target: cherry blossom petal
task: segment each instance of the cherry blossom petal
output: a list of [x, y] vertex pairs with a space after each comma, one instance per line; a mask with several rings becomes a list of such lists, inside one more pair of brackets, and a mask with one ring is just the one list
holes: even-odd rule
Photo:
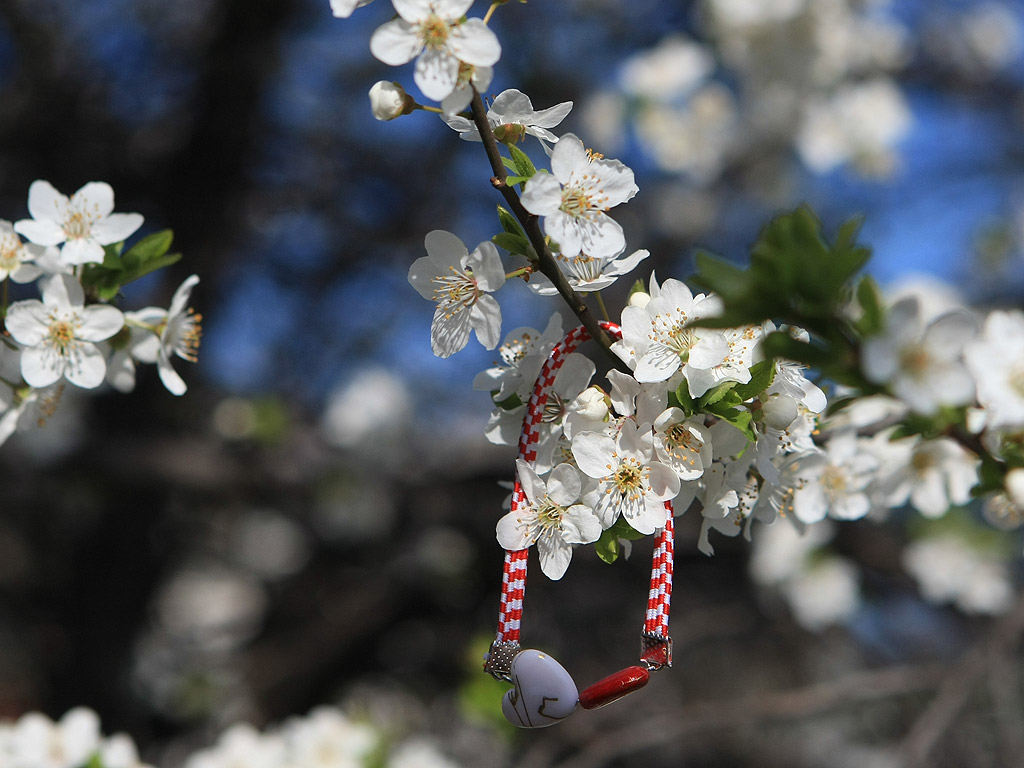
[[393, 66], [400, 66], [413, 60], [423, 49], [423, 43], [418, 34], [418, 28], [404, 19], [395, 19], [377, 28], [370, 37], [370, 49], [373, 56], [384, 63]]
[[547, 532], [538, 539], [537, 545], [540, 564], [543, 573], [552, 580], [560, 580], [565, 573], [571, 560], [572, 552], [572, 547], [563, 537], [551, 532]]
[[529, 179], [521, 197], [522, 204], [529, 212], [539, 216], [551, 216], [558, 212], [561, 202], [561, 186], [556, 178], [547, 173], [539, 172]]
[[679, 369], [681, 362], [678, 354], [663, 345], [652, 345], [643, 355], [637, 363], [634, 375], [638, 382], [645, 383], [664, 381]]
[[578, 255], [582, 248], [582, 241], [581, 232], [576, 219], [560, 210], [556, 210], [545, 218], [544, 227], [545, 233], [557, 242], [560, 252], [564, 257], [571, 258]]
[[523, 491], [531, 505], [536, 505], [543, 499], [547, 492], [544, 481], [540, 478], [530, 465], [521, 459], [517, 459], [516, 463], [517, 475]]
[[89, 182], [79, 189], [72, 197], [70, 201], [70, 209], [80, 211], [94, 219], [101, 219], [109, 216], [114, 208], [114, 193], [112, 187], [104, 182]]
[[187, 387], [184, 381], [180, 376], [173, 368], [169, 356], [164, 348], [161, 348], [157, 363], [158, 367], [158, 374], [166, 389], [173, 395], [180, 396], [186, 392]]
[[424, 95], [433, 101], [440, 102], [454, 90], [458, 80], [459, 60], [444, 50], [427, 48], [419, 57], [416, 62], [414, 72], [414, 80]]
[[563, 536], [564, 540], [571, 544], [585, 544], [597, 541], [600, 537], [603, 530], [600, 522], [592, 510], [585, 505], [577, 504], [568, 508], [562, 516]]
[[137, 213], [114, 213], [94, 223], [90, 230], [93, 239], [100, 245], [107, 245], [123, 241], [133, 234], [142, 226], [144, 219], [142, 215]]
[[471, 329], [469, 312], [459, 311], [452, 313], [440, 306], [435, 311], [432, 322], [431, 331], [431, 345], [433, 353], [438, 357], [446, 358], [464, 348], [468, 342]]
[[496, 299], [488, 295], [481, 295], [469, 310], [469, 317], [471, 326], [476, 333], [478, 339], [485, 349], [494, 349], [500, 341], [501, 315], [500, 306]]
[[47, 181], [37, 180], [30, 185], [28, 201], [29, 212], [33, 219], [40, 221], [55, 221], [60, 223], [65, 220], [69, 203], [69, 199], [61, 193]]
[[547, 494], [553, 502], [563, 507], [568, 507], [579, 498], [582, 486], [578, 471], [571, 464], [563, 463], [553, 468], [547, 480]]
[[594, 432], [583, 432], [576, 435], [572, 442], [572, 453], [580, 470], [585, 474], [592, 478], [598, 479], [606, 477], [609, 473], [608, 465], [612, 462], [616, 448], [615, 443], [610, 437]]
[[[579, 230], [580, 244], [579, 250], [593, 257], [601, 258], [612, 257], [623, 251], [626, 245], [623, 231], [620, 225], [615, 220], [601, 212], [575, 220]], [[563, 250], [563, 255], [567, 255]]]
[[56, 246], [66, 241], [66, 234], [60, 223], [53, 219], [26, 219], [18, 221], [14, 225], [15, 231], [34, 243], [45, 246]]
[[98, 347], [90, 343], [82, 343], [74, 350], [64, 369], [64, 374], [71, 383], [83, 388], [91, 389], [99, 386], [105, 380], [106, 366], [105, 357]]
[[496, 526], [496, 536], [499, 544], [503, 549], [514, 551], [525, 549], [535, 543], [529, 533], [530, 527], [521, 523], [516, 513], [511, 512], [501, 517]]
[[672, 499], [679, 491], [681, 482], [679, 477], [673, 469], [659, 462], [652, 462], [648, 465], [649, 469], [648, 481], [652, 492], [652, 498], [662, 502]]
[[651, 535], [658, 529], [664, 527], [668, 518], [667, 510], [662, 501], [647, 500], [646, 504], [624, 507], [623, 516], [634, 529], [645, 535]]
[[96, 342], [108, 339], [120, 331], [124, 324], [124, 317], [120, 310], [112, 306], [106, 305], [89, 305], [80, 310], [80, 315], [82, 323], [75, 333], [76, 337], [88, 342]]
[[574, 174], [590, 166], [590, 157], [587, 153], [582, 141], [574, 134], [567, 132], [560, 140], [553, 151], [551, 157], [551, 170], [556, 179], [563, 185], [570, 183]]
[[439, 271], [433, 274], [447, 273], [449, 266], [461, 270], [468, 256], [468, 250], [464, 243], [456, 235], [444, 230], [433, 230], [426, 235], [424, 241], [426, 251]]
[[[489, 67], [493, 65], [500, 59], [501, 51], [501, 45], [495, 33], [479, 19], [469, 19], [451, 30], [448, 40], [449, 49], [458, 59], [470, 65], [482, 67]], [[451, 19], [463, 15], [459, 14]]]
[[101, 245], [91, 238], [77, 238], [66, 241], [61, 252], [61, 260], [65, 265], [74, 266], [92, 263], [102, 263], [104, 256], [104, 251]]
[[505, 271], [499, 254], [495, 245], [488, 241], [482, 242], [469, 256], [466, 263], [472, 270], [474, 279], [481, 290], [489, 292], [493, 292], [500, 288], [505, 282]]
[[47, 348], [41, 346], [35, 346], [23, 350], [21, 357], [21, 375], [29, 385], [36, 388], [48, 386], [58, 381], [63, 375], [65, 362], [64, 358], [54, 354]]

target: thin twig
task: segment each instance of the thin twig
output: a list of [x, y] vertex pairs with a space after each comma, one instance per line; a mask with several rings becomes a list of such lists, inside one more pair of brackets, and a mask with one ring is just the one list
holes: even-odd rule
[[595, 738], [590, 734], [581, 751], [559, 764], [559, 768], [593, 768], [613, 762], [616, 758], [642, 750], [683, 741], [715, 729], [730, 729], [758, 723], [801, 719], [849, 705], [910, 694], [933, 688], [939, 684], [948, 668], [940, 664], [915, 666], [895, 666], [880, 670], [854, 673], [839, 679], [783, 692], [756, 694], [726, 701], [697, 702], [606, 732]]
[[989, 633], [963, 656], [961, 661], [951, 670], [931, 703], [918, 718], [901, 745], [902, 765], [906, 768], [915, 768], [926, 765], [930, 754], [949, 729], [951, 723], [965, 705], [969, 697], [976, 688], [993, 655], [1005, 654], [1018, 641], [1024, 629], [1024, 596], [1022, 596], [1012, 611], [995, 624]]
[[515, 189], [507, 184], [507, 174], [497, 142], [486, 115], [486, 109], [478, 92], [474, 89], [471, 105], [472, 117], [481, 137], [493, 174], [491, 184], [502, 194], [510, 211], [518, 220], [537, 255], [536, 269], [551, 281], [560, 295], [594, 340], [600, 345], [616, 368], [628, 373], [628, 368], [620, 358], [610, 351], [612, 339], [592, 314], [580, 295], [572, 289], [556, 261], [541, 231], [539, 217], [531, 213], [524, 208]]

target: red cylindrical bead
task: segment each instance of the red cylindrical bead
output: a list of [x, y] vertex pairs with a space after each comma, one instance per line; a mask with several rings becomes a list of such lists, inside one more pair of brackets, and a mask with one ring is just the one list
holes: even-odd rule
[[579, 703], [585, 709], [595, 709], [606, 705], [646, 685], [650, 678], [649, 670], [641, 666], [631, 666], [606, 677], [591, 685], [579, 694]]

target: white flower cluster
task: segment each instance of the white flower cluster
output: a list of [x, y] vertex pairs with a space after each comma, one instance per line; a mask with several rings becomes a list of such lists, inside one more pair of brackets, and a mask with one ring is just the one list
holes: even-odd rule
[[588, 128], [614, 146], [628, 122], [653, 160], [666, 171], [684, 174], [699, 186], [715, 181], [736, 157], [755, 148], [761, 156], [767, 147], [792, 145], [809, 169], [821, 173], [849, 163], [866, 173], [881, 174], [893, 167], [893, 148], [907, 133], [912, 119], [907, 101], [888, 73], [902, 65], [909, 48], [903, 28], [887, 14], [889, 1], [873, 2], [870, 9], [855, 0], [752, 2], [745, 0], [704, 0], [696, 31], [699, 41], [676, 33], [626, 60], [619, 70], [618, 88], [595, 96], [585, 107]]
[[[383, 768], [457, 768], [458, 764], [446, 756], [432, 740], [413, 735], [393, 745], [387, 743], [383, 733], [368, 723], [357, 722], [336, 708], [324, 706], [314, 710], [304, 717], [291, 718], [280, 726], [262, 731], [243, 723], [233, 725], [222, 734], [213, 747], [196, 752], [185, 760], [184, 768], [367, 768], [374, 765]], [[125, 734], [102, 735], [99, 716], [91, 709], [79, 707], [69, 711], [57, 722], [38, 712], [27, 713], [14, 722], [0, 721], [0, 765], [4, 768], [154, 768], [141, 761], [133, 740]]]
[[187, 386], [171, 365], [173, 355], [195, 362], [200, 336], [200, 317], [187, 306], [191, 291], [199, 277], [187, 278], [174, 295], [170, 308], [148, 307], [136, 312], [123, 312], [108, 302], [123, 284], [163, 265], [170, 237], [154, 236], [160, 242], [121, 256], [121, 243], [140, 228], [144, 218], [136, 213], [114, 213], [114, 192], [106, 182], [89, 182], [68, 198], [49, 183], [38, 179], [29, 187], [28, 208], [31, 217], [12, 223], [0, 219], [0, 277], [20, 284], [37, 283], [41, 298], [16, 301], [5, 307], [4, 325], [6, 332], [0, 353], [0, 444], [14, 433], [45, 421], [57, 407], [65, 382], [86, 389], [96, 389], [105, 381], [123, 393], [134, 389], [136, 363], [156, 363], [161, 380], [172, 394], [181, 395]]
[[365, 768], [370, 765], [386, 768], [411, 768], [418, 765], [427, 768], [457, 768], [456, 764], [443, 755], [432, 742], [419, 738], [411, 738], [391, 748], [385, 746], [382, 733], [369, 724], [355, 721], [335, 707], [318, 707], [304, 717], [291, 718], [280, 726], [262, 732], [244, 723], [233, 725], [224, 732], [213, 747], [196, 753], [185, 762], [184, 768]]
[[93, 711], [82, 706], [68, 711], [57, 723], [38, 712], [27, 713], [14, 722], [0, 722], [0, 764], [6, 768], [137, 768], [152, 768], [140, 761], [134, 742], [127, 735], [121, 734], [105, 737], [101, 733], [99, 716]]
[[[982, 453], [1002, 476], [1024, 461], [1024, 312], [996, 311], [983, 320], [962, 307], [932, 317], [915, 298], [904, 298], [864, 319], [837, 309], [837, 321], [856, 329], [849, 377], [861, 382], [849, 405], [826, 419], [827, 398], [801, 365], [765, 351], [765, 338], [780, 335], [806, 347], [811, 336], [799, 328], [778, 328], [770, 321], [741, 327], [713, 328], [726, 309], [718, 295], [694, 293], [679, 280], [650, 278], [649, 292], [634, 291], [621, 316], [621, 339], [610, 346], [631, 373], [611, 370], [608, 389], [591, 385], [595, 364], [576, 352], [565, 357], [536, 430], [536, 461], [516, 465], [526, 507], [501, 519], [496, 536], [506, 550], [538, 546], [542, 570], [555, 580], [565, 574], [575, 545], [650, 534], [665, 524], [669, 501], [678, 515], [698, 500], [703, 519], [698, 547], [711, 555], [710, 530], [731, 536], [785, 516], [798, 530], [827, 519], [856, 520], [908, 505], [931, 519], [969, 502], [982, 480]], [[465, 140], [484, 140], [500, 190], [515, 213], [499, 209], [502, 232], [471, 250], [454, 234], [436, 229], [425, 237], [426, 255], [412, 264], [408, 281], [435, 306], [430, 339], [435, 355], [448, 357], [465, 347], [473, 331], [487, 350], [499, 346], [502, 317], [494, 292], [518, 276], [537, 294], [564, 296], [583, 319], [577, 296], [600, 292], [649, 257], [645, 249], [626, 254], [626, 234], [611, 212], [639, 192], [631, 168], [590, 149], [575, 134], [553, 132], [573, 107], [570, 101], [537, 111], [527, 94], [509, 88], [484, 105], [474, 94], [487, 84], [502, 49], [487, 25], [498, 3], [481, 19], [467, 19], [468, 0], [392, 0], [398, 17], [377, 29], [370, 43], [375, 57], [395, 66], [416, 59], [415, 83], [440, 109], [415, 106], [398, 83], [378, 83], [370, 93], [374, 115], [387, 120], [416, 108], [433, 109]], [[883, 13], [888, 2], [874, 3], [870, 13], [854, 0], [820, 2], [705, 0], [705, 36], [717, 39], [721, 56], [682, 35], [669, 38], [622, 66], [620, 111], [635, 115], [642, 140], [664, 167], [710, 182], [736, 153], [796, 135], [796, 148], [810, 168], [823, 172], [848, 161], [875, 172], [890, 166], [892, 147], [908, 128], [908, 109], [886, 73], [900, 67], [907, 49], [902, 28]], [[556, 316], [544, 331], [516, 328], [499, 348], [500, 361], [477, 377], [473, 386], [491, 392], [495, 407], [485, 431], [490, 442], [515, 446], [537, 374], [563, 331]], [[1020, 495], [1007, 481], [1005, 493], [989, 494], [986, 513], [1004, 527], [1024, 518]], [[529, 134], [538, 139], [551, 167], [539, 171], [517, 145]], [[839, 563], [826, 574], [840, 590], [852, 583], [849, 568]], [[814, 593], [795, 577], [786, 583], [793, 597]], [[358, 3], [335, 1], [335, 14], [347, 17]], [[607, 130], [606, 114], [594, 128], [613, 142]], [[731, 73], [716, 81], [716, 60]], [[513, 262], [507, 272], [500, 247]], [[472, 104], [472, 117], [457, 112]]]

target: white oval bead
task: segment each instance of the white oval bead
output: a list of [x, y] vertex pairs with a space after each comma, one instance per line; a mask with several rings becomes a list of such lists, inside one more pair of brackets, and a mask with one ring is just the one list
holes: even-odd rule
[[537, 650], [527, 649], [518, 653], [511, 662], [510, 677], [514, 687], [505, 694], [502, 703], [503, 714], [514, 726], [526, 728], [535, 728], [549, 726], [571, 715], [576, 709], [578, 702], [578, 691], [569, 673], [552, 657]]

